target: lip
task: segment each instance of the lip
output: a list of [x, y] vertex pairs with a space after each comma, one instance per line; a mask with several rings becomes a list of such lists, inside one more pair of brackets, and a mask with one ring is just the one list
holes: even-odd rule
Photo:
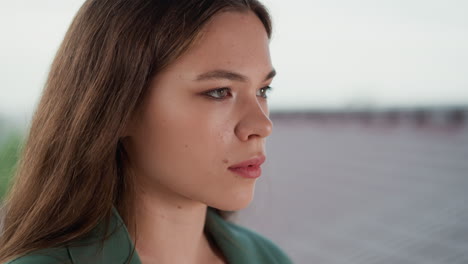
[[264, 163], [266, 159], [265, 155], [261, 155], [245, 161], [244, 161], [234, 165], [230, 166], [229, 169], [232, 169], [244, 167], [257, 167]]
[[260, 155], [260, 156], [247, 160], [237, 164], [233, 165], [228, 168], [229, 170], [238, 174], [246, 178], [257, 178], [261, 176], [262, 171], [260, 166], [265, 162], [266, 158], [264, 155]]

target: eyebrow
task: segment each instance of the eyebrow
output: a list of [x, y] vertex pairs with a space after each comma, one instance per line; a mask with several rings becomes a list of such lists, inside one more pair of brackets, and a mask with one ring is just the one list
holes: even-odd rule
[[[248, 77], [239, 73], [234, 72], [226, 70], [218, 69], [219, 70], [215, 70], [204, 73], [197, 76], [195, 80], [198, 81], [210, 80], [217, 79], [227, 79], [233, 81], [246, 82], [250, 79]], [[264, 81], [271, 79], [276, 75], [276, 71], [274, 69], [268, 73], [265, 78]]]

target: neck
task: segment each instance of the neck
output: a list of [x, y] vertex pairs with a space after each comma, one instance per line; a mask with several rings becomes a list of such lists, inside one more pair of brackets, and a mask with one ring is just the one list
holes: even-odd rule
[[135, 201], [135, 218], [136, 230], [131, 230], [130, 234], [135, 234], [132, 238], [136, 243], [136, 249], [140, 258], [143, 263], [208, 263], [214, 256], [214, 249], [204, 232], [207, 205], [184, 197], [179, 196], [166, 190], [160, 189], [156, 191], [149, 192], [142, 188], [138, 192]]

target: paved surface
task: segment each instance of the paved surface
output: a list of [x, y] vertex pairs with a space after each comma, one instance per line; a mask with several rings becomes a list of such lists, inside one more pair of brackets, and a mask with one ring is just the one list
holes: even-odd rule
[[273, 118], [274, 131], [267, 141], [267, 157], [262, 176], [257, 182], [254, 202], [235, 216], [234, 220], [267, 236], [285, 250], [296, 263], [345, 264], [361, 263], [372, 264], [415, 264], [468, 263], [468, 127], [433, 126], [421, 127], [408, 123], [390, 124], [385, 122], [369, 124], [356, 121], [336, 120]]

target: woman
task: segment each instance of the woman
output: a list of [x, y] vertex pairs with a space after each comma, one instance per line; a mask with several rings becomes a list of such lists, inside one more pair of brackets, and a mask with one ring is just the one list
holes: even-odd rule
[[271, 63], [268, 45], [271, 33], [271, 23], [266, 9], [256, 0], [88, 0], [83, 5], [70, 27], [52, 65], [46, 86], [34, 117], [11, 192], [5, 203], [3, 233], [1, 237], [0, 263], [267, 263], [292, 263], [287, 255], [267, 238], [224, 219], [220, 211], [234, 211], [244, 208], [251, 202], [261, 163], [265, 160], [265, 138], [272, 132], [272, 124], [268, 116], [267, 92], [275, 72]]

